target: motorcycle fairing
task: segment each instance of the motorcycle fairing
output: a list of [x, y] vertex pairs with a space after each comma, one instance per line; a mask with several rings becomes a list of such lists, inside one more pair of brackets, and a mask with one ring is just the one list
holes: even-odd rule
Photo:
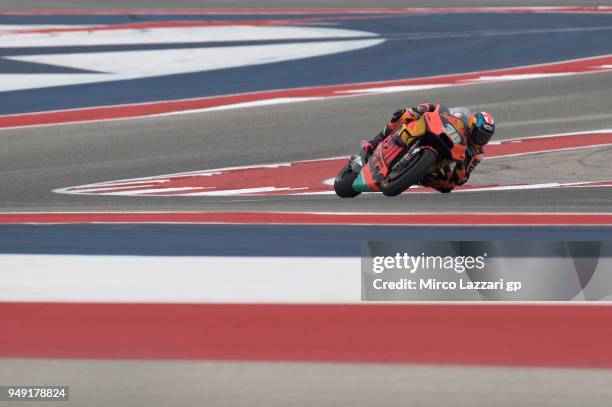
[[449, 144], [446, 146], [447, 150], [447, 158], [452, 158], [452, 160], [461, 161], [465, 160], [467, 137], [465, 133], [465, 127], [462, 120], [449, 114], [440, 114], [436, 111], [431, 113], [425, 113], [424, 116], [427, 126], [427, 132], [446, 138]]
[[[392, 165], [404, 150], [404, 147], [400, 147], [393, 143], [393, 137], [388, 137], [380, 143], [353, 183], [352, 186], [355, 191], [366, 192], [379, 192], [381, 189], [381, 184], [387, 176]], [[403, 127], [398, 129], [399, 132], [404, 131]]]

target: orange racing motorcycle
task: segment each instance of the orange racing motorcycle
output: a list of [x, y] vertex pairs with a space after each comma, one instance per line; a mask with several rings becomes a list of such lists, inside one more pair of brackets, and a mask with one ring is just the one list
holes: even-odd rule
[[[459, 108], [451, 112], [443, 106], [438, 105], [433, 112], [426, 112], [417, 120], [400, 126], [381, 142], [368, 158], [363, 151], [352, 156], [336, 177], [334, 183], [334, 189], [337, 195], [343, 198], [355, 197], [362, 192], [381, 192], [387, 196], [395, 196], [400, 194], [411, 186], [420, 184], [427, 175], [444, 173], [449, 170], [451, 164], [465, 159], [467, 141], [465, 122], [470, 113], [465, 109]], [[397, 145], [394, 141], [400, 137], [405, 141], [405, 145]]]

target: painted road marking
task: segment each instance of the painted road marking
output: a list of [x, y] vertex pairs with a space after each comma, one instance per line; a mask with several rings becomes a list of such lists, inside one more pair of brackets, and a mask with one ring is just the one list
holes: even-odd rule
[[464, 13], [508, 13], [512, 14], [533, 13], [612, 13], [612, 6], [519, 6], [517, 7], [394, 7], [350, 8], [315, 8], [293, 9], [284, 8], [256, 9], [245, 8], [241, 9], [97, 9], [22, 10], [0, 10], [0, 15], [127, 15], [223, 15], [227, 14], [234, 15], [277, 15], [330, 14], [437, 14]]
[[532, 305], [399, 305], [357, 304], [353, 305], [227, 304], [144, 304], [0, 303], [0, 313], [3, 317], [3, 333], [0, 337], [0, 357], [82, 358], [87, 359], [179, 359], [362, 362], [463, 365], [489, 365], [612, 368], [612, 348], [610, 344], [612, 307], [592, 305], [576, 306]]
[[[612, 55], [572, 60], [546, 64], [496, 70], [411, 79], [364, 83], [267, 91], [212, 97], [144, 103], [63, 110], [0, 116], [0, 129], [9, 128], [98, 121], [157, 116], [172, 113], [183, 113], [204, 112], [212, 108], [216, 110], [223, 108], [229, 109], [256, 106], [264, 100], [275, 100], [274, 103], [307, 101], [303, 98], [332, 98], [356, 96], [426, 88], [490, 83], [494, 81], [533, 79], [534, 73], [540, 76], [573, 75], [612, 71]], [[373, 39], [367, 40], [341, 41], [330, 49], [313, 49], [312, 52], [339, 52], [338, 48], [355, 46], [359, 48], [354, 42], [363, 43], [359, 46], [371, 46], [369, 42], [382, 40]], [[96, 68], [89, 60], [83, 68]], [[77, 80], [81, 74], [70, 74], [71, 80]], [[283, 58], [270, 50], [271, 58]], [[5, 84], [4, 86], [26, 86]], [[176, 50], [168, 50], [172, 52], [181, 52]], [[139, 53], [150, 51], [133, 51]]]
[[[59, 25], [55, 26], [17, 25], [4, 26], [0, 24], [0, 29], [10, 29], [8, 33], [0, 39], [0, 43], [3, 48], [38, 47], [98, 46], [103, 45], [126, 45], [172, 43], [215, 42], [281, 40], [328, 39], [330, 31], [334, 33], [334, 38], [376, 37], [378, 34], [339, 28], [305, 27], [286, 27], [285, 25], [311, 19], [272, 20], [187, 21], [153, 21], [134, 23], [106, 25]], [[275, 30], [253, 30], [254, 26], [274, 25]], [[575, 30], [606, 30], [610, 27], [593, 27]], [[202, 32], [202, 28], [208, 29]]]
[[359, 302], [361, 296], [360, 257], [297, 257], [175, 256], [50, 255], [28, 254], [0, 254], [0, 302], [82, 302], [155, 303], [340, 303]]
[[0, 213], [0, 224], [64, 224], [87, 223], [179, 223], [214, 224], [250, 224], [367, 225], [483, 226], [596, 226], [605, 227], [612, 226], [612, 213], [446, 213], [442, 212], [400, 213], [369, 212], [365, 213], [353, 212], [12, 212], [8, 213]]
[[[60, 53], [19, 56], [4, 56], [6, 60], [50, 65], [86, 71], [85, 73], [0, 74], [0, 91], [10, 91], [58, 86], [134, 79], [208, 71], [282, 62], [352, 51], [377, 45], [385, 41], [373, 33], [344, 29], [309, 27], [280, 27], [236, 26], [229, 30], [225, 27], [162, 28], [145, 30], [121, 29], [110, 31], [73, 31], [62, 33], [0, 35], [0, 47], [40, 47], [119, 44], [156, 44], [202, 42], [224, 42], [248, 39], [248, 41], [279, 39], [299, 40], [310, 39], [321, 39], [326, 41], [301, 43], [275, 44], [153, 50], [141, 50], [106, 52]], [[329, 38], [351, 37], [350, 40], [328, 41]]]
[[[81, 24], [77, 25], [48, 24], [0, 24], [0, 33], [4, 34], [0, 39], [0, 43], [2, 42], [5, 36], [16, 32], [23, 31], [54, 30], [76, 29], [89, 30], [98, 27], [97, 25], [85, 25]], [[3, 48], [5, 46], [13, 46], [8, 44], [3, 44]]]
[[[219, 196], [242, 195], [286, 195], [333, 194], [333, 179], [346, 162], [346, 157], [239, 167], [223, 168], [104, 182], [57, 189], [53, 191], [57, 193], [89, 195], [158, 196]], [[487, 146], [486, 159], [492, 159], [598, 147], [612, 145], [612, 128], [595, 131], [541, 136], [512, 139], [494, 142]], [[577, 183], [558, 181], [536, 184], [529, 184], [528, 180], [519, 180], [513, 185], [468, 185], [456, 188], [457, 192], [464, 192], [576, 187]], [[611, 186], [609, 180], [581, 181], [578, 185], [583, 186], [604, 187]], [[431, 189], [421, 187], [408, 189], [409, 193], [433, 193]]]

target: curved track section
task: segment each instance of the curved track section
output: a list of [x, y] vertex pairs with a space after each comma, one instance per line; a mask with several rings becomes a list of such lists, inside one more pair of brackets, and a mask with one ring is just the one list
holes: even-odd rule
[[[390, 111], [405, 104], [413, 104], [422, 99], [443, 100], [452, 105], [466, 105], [488, 110], [497, 118], [499, 139], [610, 128], [612, 119], [607, 102], [612, 80], [611, 74], [601, 73], [574, 77], [466, 86], [410, 93], [380, 95], [185, 115], [100, 123], [3, 130], [0, 135], [3, 147], [0, 158], [2, 206], [5, 211], [88, 210], [284, 210], [307, 211], [327, 210], [348, 211], [403, 211], [409, 206], [411, 211], [570, 211], [610, 211], [609, 189], [605, 188], [587, 188], [475, 192], [468, 194], [451, 194], [403, 195], [394, 200], [373, 194], [348, 201], [331, 196], [191, 196], [165, 197], [99, 195], [95, 196], [56, 194], [52, 190], [93, 183], [209, 169], [344, 156], [354, 151], [360, 140], [374, 135]], [[601, 147], [486, 160], [471, 180], [472, 184], [571, 183], [609, 181], [610, 147]], [[320, 181], [333, 177], [337, 170], [330, 168]]]
[[[610, 140], [593, 137], [612, 128], [608, 94], [612, 84], [609, 35], [612, 28], [612, 13], [607, 9], [468, 9], [392, 9], [370, 10], [235, 12], [134, 12], [134, 19], [125, 11], [86, 14], [59, 12], [0, 15], [4, 31], [0, 62], [5, 89], [0, 119], [2, 210], [88, 210], [321, 211], [404, 211], [467, 211], [608, 212]], [[471, 180], [470, 194], [408, 194], [392, 200], [375, 194], [348, 201], [329, 195], [329, 183], [342, 161], [323, 161], [306, 168], [294, 165], [291, 171], [228, 173], [226, 168], [342, 157], [356, 150], [359, 140], [373, 136], [395, 108], [416, 103], [423, 99], [487, 110], [497, 118], [500, 146], [491, 145], [491, 155]], [[513, 139], [527, 139], [547, 134], [552, 141], [524, 151], [513, 149]], [[60, 123], [144, 116], [154, 117], [46, 127]], [[554, 145], [556, 134], [571, 134], [558, 140], [572, 141]], [[221, 169], [221, 175], [201, 180], [214, 169]], [[186, 183], [184, 173], [197, 175]], [[170, 182], [162, 174], [175, 174]]]

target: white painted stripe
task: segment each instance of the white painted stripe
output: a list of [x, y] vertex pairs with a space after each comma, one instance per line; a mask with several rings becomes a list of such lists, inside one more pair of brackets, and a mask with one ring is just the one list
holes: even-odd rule
[[[4, 254], [0, 257], [0, 302], [57, 302], [96, 303], [319, 303], [361, 303], [361, 266], [359, 257], [336, 258], [288, 257], [176, 257], [69, 255], [32, 255]], [[470, 303], [489, 306], [511, 303], [507, 301], [491, 302], [465, 301], [427, 301], [428, 304]], [[593, 304], [610, 307], [612, 302], [538, 302], [532, 304], [577, 305]], [[524, 300], [511, 304], [528, 303]]]
[[230, 26], [180, 27], [168, 27], [137, 29], [122, 29], [87, 31], [17, 34], [7, 34], [0, 37], [0, 47], [4, 48], [25, 47], [57, 47], [80, 46], [125, 45], [173, 43], [217, 42], [295, 39], [315, 39], [361, 37], [374, 37], [375, 33], [337, 28], [292, 26]]
[[503, 75], [493, 76], [495, 75], [487, 76], [481, 76], [477, 78], [462, 80], [462, 82], [468, 82], [466, 83], [477, 82], [488, 82], [509, 81], [524, 80], [566, 76], [575, 75], [579, 72], [565, 72], [563, 73], [544, 73], [522, 74]]
[[278, 187], [271, 186], [269, 187], [264, 187], [250, 188], [216, 191], [210, 191], [181, 194], [183, 196], [226, 196], [257, 193], [268, 192], [302, 190], [306, 188]]
[[338, 94], [380, 94], [400, 92], [404, 92], [431, 89], [443, 87], [448, 87], [448, 84], [427, 84], [425, 85], [416, 85], [394, 86], [379, 87], [359, 89], [340, 91], [334, 93]]
[[280, 98], [257, 100], [249, 102], [238, 103], [199, 109], [185, 110], [178, 111], [159, 114], [157, 115], [158, 117], [198, 113], [244, 108], [267, 106], [282, 104], [305, 102], [325, 99], [325, 97], [283, 97]]
[[223, 302], [234, 303], [307, 303], [352, 302], [359, 301], [361, 293], [360, 258], [266, 257], [179, 257], [133, 256], [2, 254], [0, 260], [0, 301], [39, 302], [117, 302], [200, 303]]
[[118, 185], [102, 186], [94, 188], [86, 189], [82, 190], [85, 192], [98, 192], [111, 191], [119, 189], [119, 188], [124, 189], [137, 189], [146, 187], [159, 186], [159, 183], [152, 182], [150, 183], [142, 183], [138, 184], [126, 183], [126, 185]]
[[[133, 189], [128, 190], [114, 191], [103, 190], [109, 192], [103, 192], [95, 193], [98, 195], [112, 195], [119, 196], [126, 195], [124, 196], [139, 195], [144, 195], [157, 193], [162, 192], [190, 191], [203, 189], [203, 187], [178, 187], [174, 188], [155, 188], [132, 190]], [[122, 187], [118, 186], [114, 189], [119, 189]], [[87, 192], [94, 192], [92, 189]]]

